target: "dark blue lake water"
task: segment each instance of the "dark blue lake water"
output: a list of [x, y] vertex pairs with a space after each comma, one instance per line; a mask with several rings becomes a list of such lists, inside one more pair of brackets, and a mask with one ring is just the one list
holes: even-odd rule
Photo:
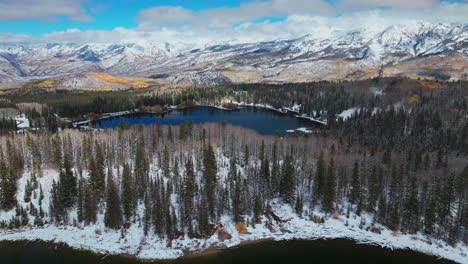
[[5, 264], [80, 264], [89, 263], [112, 264], [141, 264], [145, 263], [158, 264], [256, 264], [264, 263], [273, 264], [309, 264], [313, 263], [336, 264], [350, 263], [373, 264], [455, 264], [455, 262], [406, 249], [391, 249], [373, 245], [358, 244], [353, 241], [344, 239], [334, 239], [332, 240], [298, 241], [270, 241], [240, 246], [219, 251], [215, 254], [209, 254], [163, 261], [153, 260], [142, 261], [132, 257], [127, 256], [94, 254], [87, 251], [73, 249], [63, 244], [54, 244], [49, 242], [33, 241], [6, 241], [0, 242], [0, 263]]
[[95, 128], [117, 128], [122, 118], [127, 123], [135, 124], [142, 123], [148, 125], [157, 123], [158, 121], [162, 124], [166, 124], [179, 125], [184, 120], [188, 122], [193, 121], [194, 123], [213, 122], [226, 122], [233, 125], [246, 127], [254, 130], [261, 134], [268, 135], [281, 134], [285, 134], [287, 130], [292, 130], [303, 127], [308, 128], [319, 128], [323, 125], [315, 122], [280, 113], [270, 110], [251, 107], [244, 108], [234, 111], [226, 111], [210, 107], [195, 107], [193, 108], [173, 111], [163, 115], [158, 115], [136, 114], [118, 117], [97, 121], [94, 125]]

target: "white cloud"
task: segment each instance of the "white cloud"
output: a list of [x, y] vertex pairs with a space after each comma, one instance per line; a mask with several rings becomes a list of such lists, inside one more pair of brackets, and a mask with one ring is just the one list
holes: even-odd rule
[[195, 18], [196, 14], [192, 11], [184, 8], [180, 6], [158, 6], [160, 7], [155, 7], [147, 9], [142, 10], [139, 14], [137, 20], [141, 23], [145, 23], [152, 22], [163, 25], [170, 24], [178, 24], [187, 22]]
[[[251, 22], [261, 17], [271, 16], [283, 8], [288, 4], [282, 0], [268, 1], [273, 7], [262, 6], [265, 2], [251, 2], [249, 5], [245, 4], [237, 9], [211, 9], [202, 11], [193, 15], [189, 13], [177, 20], [171, 18], [145, 19], [140, 18], [140, 24], [135, 28], [130, 29], [118, 27], [112, 30], [90, 30], [82, 31], [74, 29], [46, 34], [38, 38], [29, 38], [25, 36], [11, 35], [0, 35], [0, 42], [28, 41], [41, 42], [93, 42], [112, 43], [139, 42], [167, 43], [190, 46], [197, 46], [215, 42], [232, 41], [240, 43], [301, 37], [307, 34], [325, 38], [338, 32], [364, 28], [375, 30], [381, 30], [391, 25], [408, 23], [413, 20], [422, 20], [431, 22], [458, 23], [467, 23], [468, 3], [450, 3], [444, 2], [433, 6], [429, 5], [415, 10], [411, 8], [369, 9], [362, 8], [352, 11], [344, 12], [340, 15], [330, 15], [329, 11], [322, 13], [309, 11], [319, 4], [313, 1], [301, 11], [300, 4], [306, 2], [296, 1], [290, 2], [288, 14], [283, 21], [273, 22], [267, 20], [260, 23]], [[184, 8], [180, 7], [170, 11], [185, 14]], [[149, 13], [154, 15], [162, 10], [153, 10]], [[207, 25], [219, 21], [217, 25]], [[238, 16], [230, 13], [243, 13]], [[257, 12], [251, 10], [262, 9]], [[360, 0], [361, 4], [366, 0]], [[173, 22], [176, 26], [170, 26]]]
[[338, 6], [344, 9], [370, 9], [378, 7], [406, 8], [422, 8], [435, 6], [440, 3], [436, 0], [342, 0]]
[[216, 28], [229, 27], [236, 24], [247, 22], [266, 17], [271, 17], [286, 16], [290, 14], [300, 14], [304, 13], [315, 14], [328, 14], [334, 12], [334, 8], [326, 2], [322, 0], [271, 0], [269, 1], [258, 1], [241, 3], [239, 7], [225, 8], [226, 7], [205, 9], [195, 13], [188, 9], [178, 6], [169, 6], [155, 7], [142, 10], [138, 17], [138, 21], [142, 24], [148, 24], [153, 23], [166, 25], [190, 22], [195, 25]]
[[49, 21], [53, 21], [57, 19], [57, 16], [61, 16], [63, 15], [68, 16], [71, 20], [82, 21], [91, 21], [94, 19], [88, 15], [82, 5], [83, 0], [0, 0], [0, 20], [11, 20], [36, 19]]

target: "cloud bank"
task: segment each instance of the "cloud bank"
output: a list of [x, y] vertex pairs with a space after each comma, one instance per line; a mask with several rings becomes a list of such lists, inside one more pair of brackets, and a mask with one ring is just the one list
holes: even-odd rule
[[0, 20], [11, 21], [27, 19], [36, 19], [46, 21], [56, 21], [59, 16], [67, 16], [72, 20], [86, 22], [94, 19], [88, 15], [82, 5], [84, 1], [80, 0], [0, 0]]
[[[197, 12], [185, 8], [181, 6], [160, 6], [141, 10], [136, 17], [139, 26], [132, 28], [117, 27], [112, 30], [88, 30], [70, 29], [66, 31], [54, 32], [35, 38], [22, 35], [0, 34], [0, 42], [83, 42], [121, 43], [130, 42], [176, 43], [188, 46], [197, 46], [228, 41], [241, 43], [301, 37], [308, 34], [325, 38], [332, 34], [355, 29], [381, 30], [391, 25], [407, 23], [414, 20], [422, 20], [431, 22], [454, 23], [467, 23], [468, 5], [467, 1], [454, 3], [431, 0], [343, 0], [330, 4], [322, 0], [271, 0], [249, 2], [233, 8], [216, 8], [204, 9]], [[78, 19], [88, 19], [78, 1], [67, 0], [63, 1], [53, 0], [46, 0], [47, 3], [64, 2], [71, 2], [78, 3], [77, 7], [64, 10], [68, 12], [69, 16]], [[38, 2], [33, 0], [5, 1], [0, 1], [0, 6], [4, 4]], [[34, 15], [43, 18], [54, 17], [58, 11], [54, 13], [40, 12]], [[11, 19], [21, 17], [21, 14], [10, 14]]]

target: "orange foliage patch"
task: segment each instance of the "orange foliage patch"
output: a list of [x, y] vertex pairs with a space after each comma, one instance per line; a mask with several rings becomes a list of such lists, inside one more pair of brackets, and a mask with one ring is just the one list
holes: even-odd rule
[[243, 234], [247, 234], [248, 232], [247, 228], [245, 223], [237, 223], [236, 225], [236, 229], [238, 233]]
[[217, 230], [218, 238], [218, 239], [222, 241], [231, 239], [232, 237], [226, 230], [224, 227], [222, 227]]
[[123, 84], [139, 88], [144, 88], [150, 86], [149, 84], [139, 80], [137, 81], [132, 81], [113, 76], [106, 72], [93, 72], [92, 74], [96, 76], [98, 78], [105, 81], [110, 82], [116, 83]]
[[104, 87], [100, 88], [97, 88], [96, 91], [111, 91], [111, 88], [109, 87]]
[[321, 224], [324, 223], [323, 219], [319, 216], [313, 215], [311, 218], [312, 221], [317, 224]]
[[409, 98], [408, 99], [406, 103], [408, 104], [412, 104], [418, 101], [419, 99], [419, 95], [413, 95]]
[[431, 82], [422, 81], [418, 81], [419, 84], [425, 88], [432, 89], [436, 89], [441, 88], [441, 85], [439, 83]]

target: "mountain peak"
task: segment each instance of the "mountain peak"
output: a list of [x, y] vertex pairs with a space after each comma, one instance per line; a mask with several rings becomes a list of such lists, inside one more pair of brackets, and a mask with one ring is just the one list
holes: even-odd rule
[[[96, 70], [105, 71], [115, 74], [121, 74], [143, 76], [167, 76], [166, 81], [175, 82], [182, 80], [200, 80], [214, 76], [218, 79], [229, 80], [233, 82], [292, 81], [296, 80], [309, 81], [313, 80], [350, 78], [355, 79], [375, 77], [382, 68], [398, 65], [411, 65], [411, 73], [458, 78], [464, 78], [459, 69], [452, 68], [450, 61], [453, 52], [465, 54], [468, 48], [468, 26], [460, 24], [434, 24], [423, 21], [416, 20], [408, 23], [388, 27], [382, 30], [372, 27], [342, 32], [324, 32], [324, 34], [309, 34], [299, 38], [239, 44], [229, 41], [214, 42], [197, 46], [188, 46], [181, 43], [154, 42], [138, 39], [131, 39], [124, 43], [80, 43], [16, 44], [0, 44], [0, 54], [4, 59], [0, 65], [3, 71], [0, 80], [11, 80], [26, 81], [36, 78], [60, 78]], [[440, 67], [430, 71], [424, 68], [412, 64], [414, 60], [423, 60], [432, 56], [444, 57], [444, 62], [440, 62]], [[402, 74], [389, 68], [389, 75]], [[201, 74], [207, 70], [217, 74]], [[205, 82], [212, 84], [211, 80]]]

